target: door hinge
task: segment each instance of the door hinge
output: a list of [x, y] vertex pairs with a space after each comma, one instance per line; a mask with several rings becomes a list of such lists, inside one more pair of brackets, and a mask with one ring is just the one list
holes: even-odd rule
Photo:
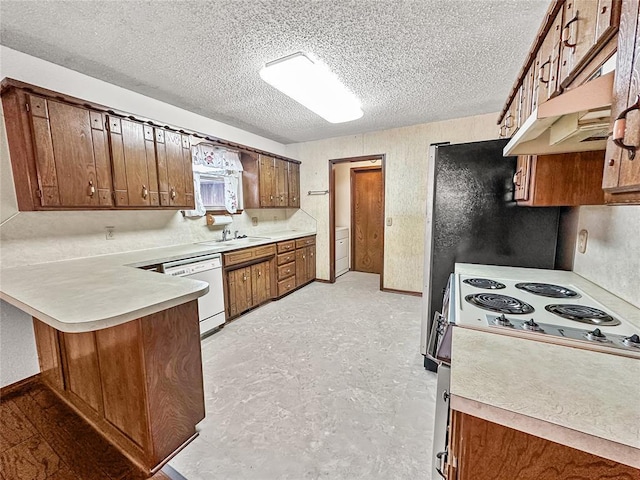
[[39, 189], [37, 189], [36, 192], [36, 196], [40, 198], [42, 198], [42, 191]]
[[25, 107], [27, 112], [30, 112], [30, 106], [28, 102], [26, 104], [25, 102]]

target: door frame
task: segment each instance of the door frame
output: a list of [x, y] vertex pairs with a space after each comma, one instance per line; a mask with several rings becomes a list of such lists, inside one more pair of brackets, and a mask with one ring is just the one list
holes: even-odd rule
[[[354, 200], [355, 174], [359, 172], [364, 172], [376, 170], [379, 170], [382, 176], [382, 165], [375, 165], [371, 166], [350, 168], [350, 231], [354, 232], [355, 216], [355, 204]], [[355, 258], [355, 242], [350, 240], [350, 257], [353, 261]], [[383, 213], [382, 228], [382, 232], [384, 232], [384, 213]], [[382, 240], [382, 247], [384, 252], [384, 234]], [[383, 255], [382, 263], [384, 263], [384, 253]], [[384, 189], [384, 184], [382, 184], [382, 188]], [[384, 201], [384, 193], [383, 195], [383, 203]], [[384, 212], [384, 202], [383, 204], [383, 210]]]
[[[385, 174], [386, 154], [378, 154], [355, 157], [351, 157], [335, 159], [330, 159], [328, 163], [329, 173], [329, 247], [330, 253], [329, 257], [330, 265], [330, 275], [329, 282], [334, 284], [336, 280], [335, 271], [335, 180], [335, 165], [343, 163], [351, 163], [365, 161], [380, 160], [380, 166], [376, 165], [371, 167], [357, 167], [360, 168], [380, 168], [382, 177], [382, 200], [383, 204], [381, 221], [382, 223], [382, 240], [383, 260], [380, 275], [380, 290], [384, 290], [384, 247], [386, 204], [385, 193]], [[350, 230], [350, 239], [352, 234]]]

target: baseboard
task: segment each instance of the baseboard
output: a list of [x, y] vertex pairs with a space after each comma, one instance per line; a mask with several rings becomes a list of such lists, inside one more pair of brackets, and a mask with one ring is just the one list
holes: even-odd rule
[[36, 374], [9, 385], [0, 388], [0, 399], [1, 399], [7, 396], [13, 396], [21, 394], [33, 384], [40, 382], [40, 373]]
[[316, 282], [329, 284], [334, 283], [328, 280], [316, 278], [315, 280]]
[[392, 293], [407, 295], [413, 296], [422, 297], [422, 293], [418, 292], [402, 290], [386, 288], [382, 288], [381, 291]]

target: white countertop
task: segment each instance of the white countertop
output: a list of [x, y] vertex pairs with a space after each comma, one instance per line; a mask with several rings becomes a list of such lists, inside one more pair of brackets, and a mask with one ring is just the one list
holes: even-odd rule
[[156, 264], [214, 253], [219, 253], [262, 245], [309, 235], [316, 235], [314, 231], [288, 231], [266, 233], [253, 243], [221, 242], [214, 245], [196, 244], [180, 245], [17, 267], [0, 270], [0, 298], [55, 328], [64, 332], [87, 332], [114, 326], [191, 301], [207, 293], [208, 283], [144, 270], [137, 267]]
[[[454, 327], [452, 349], [451, 394], [585, 433], [597, 437], [640, 449], [640, 357], [636, 358], [539, 341], [530, 337], [507, 335], [495, 330]], [[525, 278], [530, 281], [575, 285], [602, 304], [624, 317], [627, 321], [640, 330], [640, 310], [572, 272], [465, 264], [456, 264], [456, 273], [498, 279]]]

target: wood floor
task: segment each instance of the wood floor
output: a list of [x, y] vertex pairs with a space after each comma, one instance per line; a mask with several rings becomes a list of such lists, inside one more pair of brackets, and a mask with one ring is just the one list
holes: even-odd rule
[[[148, 477], [98, 434], [47, 388], [37, 380], [1, 397], [0, 402], [0, 479], [5, 480], [140, 480]], [[171, 478], [160, 472], [153, 476], [153, 480], [163, 480]]]

